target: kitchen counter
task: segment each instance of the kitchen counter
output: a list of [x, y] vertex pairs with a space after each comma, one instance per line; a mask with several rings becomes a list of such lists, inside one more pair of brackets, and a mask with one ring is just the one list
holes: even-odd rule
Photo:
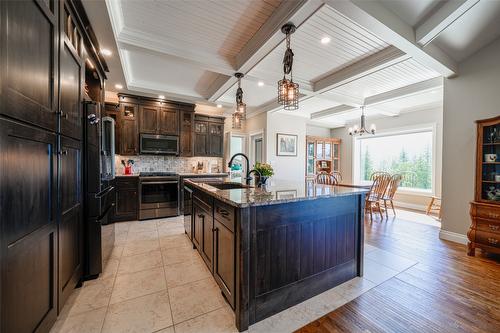
[[193, 172], [189, 173], [185, 173], [183, 172], [178, 174], [181, 177], [226, 177], [230, 174], [226, 173], [195, 173]]
[[266, 318], [363, 274], [363, 240], [364, 202], [366, 189], [353, 187], [284, 182], [272, 179], [267, 187], [248, 187], [228, 189], [218, 189], [242, 185], [229, 182], [207, 183], [186, 180], [186, 185], [192, 189], [192, 203], [191, 214], [186, 231], [235, 313], [235, 324], [239, 331], [246, 331], [250, 325]]
[[116, 178], [121, 178], [121, 177], [125, 178], [132, 177], [139, 177], [139, 173], [133, 173], [135, 174], [125, 175], [126, 174], [115, 175]]
[[366, 193], [368, 189], [354, 187], [325, 185], [300, 182], [295, 183], [287, 181], [269, 180], [270, 183], [264, 187], [250, 187], [238, 189], [219, 189], [208, 183], [202, 183], [192, 182], [186, 181], [193, 186], [221, 201], [236, 207], [243, 208], [245, 207], [278, 204], [323, 198], [347, 196], [355, 194]]

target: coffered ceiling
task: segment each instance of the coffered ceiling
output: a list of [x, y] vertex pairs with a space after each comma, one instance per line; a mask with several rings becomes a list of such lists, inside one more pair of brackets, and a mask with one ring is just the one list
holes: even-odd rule
[[495, 19], [500, 12], [500, 3], [483, 0], [456, 0], [450, 1], [418, 0], [222, 0], [188, 1], [82, 0], [101, 45], [106, 45], [114, 51], [115, 56], [109, 60], [110, 69], [108, 89], [119, 83], [124, 86], [123, 91], [148, 94], [208, 105], [221, 104], [228, 113], [232, 111], [236, 87], [235, 71], [245, 73], [242, 85], [250, 116], [262, 112], [282, 112], [276, 102], [277, 81], [282, 78], [282, 58], [285, 48], [281, 25], [291, 21], [298, 27], [290, 42], [294, 53], [293, 79], [300, 84], [301, 97], [299, 110], [292, 113], [316, 125], [330, 127], [343, 126], [352, 117], [358, 117], [360, 104], [370, 106], [368, 116], [395, 116], [400, 113], [438, 103], [437, 99], [442, 98], [442, 77], [459, 76], [457, 63], [500, 35], [500, 24]]

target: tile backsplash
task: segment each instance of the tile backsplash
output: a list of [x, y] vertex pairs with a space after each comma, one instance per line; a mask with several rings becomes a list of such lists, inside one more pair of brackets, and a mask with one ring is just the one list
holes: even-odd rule
[[198, 162], [203, 162], [203, 172], [224, 172], [223, 162], [223, 158], [207, 157], [185, 157], [169, 156], [147, 155], [128, 156], [122, 155], [115, 155], [115, 170], [117, 175], [122, 175], [124, 172], [124, 168], [120, 160], [134, 160], [134, 164], [132, 168], [133, 173], [147, 172], [156, 171], [156, 172], [171, 171], [179, 173], [185, 172], [183, 173], [195, 172]]

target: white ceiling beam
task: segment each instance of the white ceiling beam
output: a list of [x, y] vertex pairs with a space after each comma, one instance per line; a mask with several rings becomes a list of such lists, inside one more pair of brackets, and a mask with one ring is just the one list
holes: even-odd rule
[[351, 20], [362, 26], [380, 38], [396, 47], [412, 57], [417, 61], [439, 73], [445, 77], [452, 77], [458, 73], [458, 65], [454, 60], [434, 45], [428, 45], [425, 49], [417, 43], [414, 29], [408, 24], [402, 21], [400, 18], [377, 1], [349, 0], [340, 1], [336, 0], [324, 0], [326, 4], [330, 6]]
[[[303, 23], [320, 8], [324, 5], [321, 0], [300, 0], [298, 1], [283, 1], [270, 17], [253, 37], [248, 42], [239, 53], [236, 57], [235, 65], [232, 72], [238, 72], [247, 73], [254, 67], [284, 40], [285, 36], [281, 31], [281, 27], [288, 22], [292, 22], [297, 28]], [[221, 84], [220, 82], [215, 83], [211, 90], [215, 92], [207, 99], [214, 102], [219, 98], [237, 82], [236, 78], [231, 77]]]
[[315, 112], [310, 115], [310, 119], [313, 120], [329, 117], [333, 115], [343, 114], [351, 111], [356, 109], [351, 106], [347, 105], [341, 105], [321, 111]]
[[447, 2], [435, 12], [416, 28], [416, 39], [419, 44], [425, 46], [438, 36], [442, 32], [450, 26], [454, 22], [464, 14], [476, 4], [480, 1], [478, 0], [455, 0]]
[[388, 102], [402, 98], [430, 91], [443, 86], [443, 79], [440, 77], [435, 78], [413, 84], [396, 89], [386, 92], [375, 95], [365, 98], [364, 104], [368, 106], [373, 106], [379, 104]]
[[391, 66], [411, 58], [410, 56], [393, 46], [390, 46], [355, 63], [329, 75], [315, 82], [314, 83], [314, 92], [320, 93], [331, 90], [383, 69]]

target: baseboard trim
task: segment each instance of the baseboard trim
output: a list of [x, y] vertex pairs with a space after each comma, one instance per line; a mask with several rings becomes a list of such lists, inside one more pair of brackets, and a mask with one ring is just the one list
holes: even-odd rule
[[445, 240], [457, 243], [466, 245], [468, 241], [468, 239], [466, 235], [461, 234], [444, 230], [441, 229], [439, 233], [439, 238]]
[[394, 201], [394, 205], [395, 207], [404, 208], [420, 211], [425, 212], [427, 208], [427, 206], [423, 205], [414, 204], [396, 201]]

